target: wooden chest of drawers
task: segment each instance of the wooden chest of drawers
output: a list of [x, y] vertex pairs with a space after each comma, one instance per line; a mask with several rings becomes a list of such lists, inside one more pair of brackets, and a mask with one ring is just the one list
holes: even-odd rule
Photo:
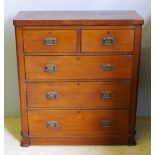
[[73, 12], [70, 11], [66, 12], [20, 12], [14, 20], [16, 35], [16, 41], [18, 64], [21, 110], [22, 132], [21, 146], [37, 145], [62, 144], [62, 145], [71, 144], [77, 145], [80, 144], [108, 144], [117, 145], [124, 144], [135, 145], [135, 125], [138, 83], [138, 75], [140, 60], [141, 34], [143, 19], [134, 11], [93, 11]]

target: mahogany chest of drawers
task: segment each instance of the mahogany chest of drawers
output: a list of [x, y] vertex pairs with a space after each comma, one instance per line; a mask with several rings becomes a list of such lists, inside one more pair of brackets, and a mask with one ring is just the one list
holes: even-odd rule
[[19, 82], [21, 110], [22, 132], [21, 146], [38, 145], [55, 145], [59, 144], [63, 145], [96, 144], [121, 145], [126, 144], [131, 145], [135, 145], [135, 129], [138, 81], [138, 76], [140, 60], [141, 35], [143, 20], [135, 11], [90, 11], [74, 12], [70, 11], [64, 12], [32, 12], [20, 12], [13, 21], [15, 26]]

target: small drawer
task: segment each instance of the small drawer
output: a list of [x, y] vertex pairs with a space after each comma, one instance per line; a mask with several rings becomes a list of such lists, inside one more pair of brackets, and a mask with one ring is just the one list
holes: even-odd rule
[[65, 80], [86, 79], [86, 80], [91, 79], [131, 79], [132, 75], [132, 66], [133, 56], [131, 55], [124, 55], [120, 56], [25, 56], [26, 79], [33, 80], [37, 80], [41, 79], [46, 80], [48, 79], [53, 80]]
[[30, 136], [52, 136], [77, 135], [75, 136], [82, 135], [93, 135], [118, 134], [128, 134], [129, 122], [129, 111], [127, 110], [30, 110], [29, 109], [28, 114], [29, 132]]
[[130, 82], [44, 82], [40, 83], [27, 83], [27, 91], [28, 107], [31, 108], [36, 108], [34, 107], [40, 108], [44, 107], [45, 108], [79, 108], [77, 109], [83, 108], [87, 108], [91, 109], [96, 108], [100, 109], [105, 108], [127, 108], [129, 107], [130, 99]]
[[76, 52], [77, 44], [77, 31], [75, 30], [24, 30], [23, 36], [24, 38], [24, 52]]
[[113, 53], [122, 52], [122, 53], [129, 52], [133, 52], [134, 36], [134, 30], [82, 30], [81, 33], [81, 51], [84, 52], [115, 52]]

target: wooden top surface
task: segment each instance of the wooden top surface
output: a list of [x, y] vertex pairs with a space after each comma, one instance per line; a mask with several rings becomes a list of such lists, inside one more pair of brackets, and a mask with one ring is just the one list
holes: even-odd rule
[[17, 14], [13, 21], [14, 25], [136, 25], [143, 24], [144, 22], [143, 18], [138, 14], [134, 11], [22, 11]]

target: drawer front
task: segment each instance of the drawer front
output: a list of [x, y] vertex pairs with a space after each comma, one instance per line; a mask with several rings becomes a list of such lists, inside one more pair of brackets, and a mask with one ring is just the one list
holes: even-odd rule
[[82, 52], [119, 52], [131, 52], [133, 51], [134, 35], [134, 30], [82, 30], [81, 35], [82, 43], [81, 47]]
[[25, 58], [26, 78], [34, 80], [41, 79], [45, 80], [50, 79], [64, 79], [62, 80], [69, 79], [130, 79], [132, 75], [132, 55], [126, 55], [124, 56], [25, 56]]
[[77, 44], [77, 31], [73, 30], [25, 30], [24, 33], [24, 52], [76, 52]]
[[43, 83], [28, 83], [27, 85], [27, 89], [28, 107], [44, 107], [49, 108], [47, 107], [56, 108], [128, 108], [130, 101], [130, 83], [128, 82], [51, 82], [45, 83], [41, 82]]
[[128, 110], [75, 110], [29, 110], [28, 113], [29, 131], [30, 135], [40, 135], [38, 136], [45, 135], [57, 136], [66, 135], [89, 135], [94, 134], [92, 135], [111, 134], [128, 134], [129, 120], [129, 114]]

